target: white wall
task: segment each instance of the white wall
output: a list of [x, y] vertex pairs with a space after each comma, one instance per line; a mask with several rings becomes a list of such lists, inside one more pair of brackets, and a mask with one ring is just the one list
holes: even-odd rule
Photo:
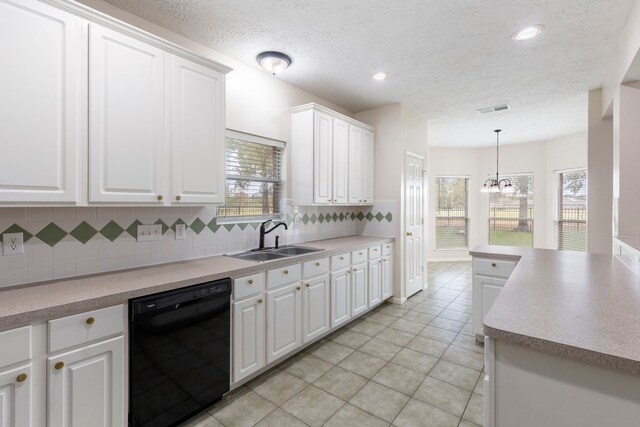
[[[555, 229], [556, 171], [587, 166], [587, 133], [579, 133], [549, 140], [522, 144], [504, 145], [500, 147], [500, 174], [534, 173], [534, 246], [538, 248], [555, 248]], [[469, 200], [469, 214], [470, 220], [469, 247], [488, 243], [488, 195], [479, 191], [483, 183], [490, 175], [495, 176], [496, 160], [495, 146], [478, 148], [429, 148], [427, 173], [429, 186], [434, 186], [436, 176], [466, 176], [470, 177]], [[429, 249], [427, 253], [428, 260], [468, 259], [468, 250], [435, 250], [435, 193], [430, 190], [428, 216], [428, 233]]]

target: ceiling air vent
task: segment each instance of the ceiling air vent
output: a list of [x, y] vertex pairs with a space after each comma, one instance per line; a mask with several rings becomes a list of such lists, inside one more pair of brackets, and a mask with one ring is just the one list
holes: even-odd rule
[[488, 107], [478, 109], [477, 112], [481, 114], [485, 114], [508, 110], [511, 108], [508, 104], [501, 104], [503, 105], [499, 105]]

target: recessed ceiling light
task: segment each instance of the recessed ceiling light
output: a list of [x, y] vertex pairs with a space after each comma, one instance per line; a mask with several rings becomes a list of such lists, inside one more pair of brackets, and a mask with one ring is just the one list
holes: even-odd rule
[[389, 73], [385, 72], [376, 72], [370, 76], [371, 78], [371, 79], [379, 81], [388, 79], [389, 77]]
[[534, 38], [540, 35], [543, 31], [545, 27], [542, 25], [532, 25], [534, 26], [529, 26], [521, 29], [517, 31], [512, 35], [512, 39], [518, 41], [522, 41]]
[[291, 58], [287, 55], [283, 53], [274, 51], [267, 51], [259, 54], [256, 58], [257, 61], [263, 69], [275, 75], [283, 71], [290, 66], [291, 62]]

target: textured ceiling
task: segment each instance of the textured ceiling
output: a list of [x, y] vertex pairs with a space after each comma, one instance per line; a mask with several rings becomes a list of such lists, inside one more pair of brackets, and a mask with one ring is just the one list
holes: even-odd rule
[[[586, 130], [587, 91], [600, 86], [633, 0], [279, 0], [106, 0], [112, 4], [253, 66], [258, 52], [277, 49], [290, 55], [294, 63], [279, 78], [355, 112], [402, 101], [429, 121], [429, 146], [480, 146], [493, 144], [492, 128], [502, 127], [504, 143], [534, 141]], [[511, 33], [530, 24], [544, 24], [547, 28], [540, 38], [519, 43], [512, 40]], [[482, 116], [475, 109], [503, 103], [509, 103], [513, 110]], [[368, 77], [377, 70], [389, 71], [391, 79], [381, 82], [372, 81]]]

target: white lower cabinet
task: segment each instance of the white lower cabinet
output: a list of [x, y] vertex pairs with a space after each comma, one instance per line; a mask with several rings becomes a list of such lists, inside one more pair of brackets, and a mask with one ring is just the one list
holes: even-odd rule
[[333, 328], [348, 321], [351, 317], [350, 300], [351, 294], [350, 283], [351, 276], [350, 267], [331, 272], [331, 327]]
[[3, 370], [0, 369], [0, 427], [31, 426], [31, 363], [18, 368]]
[[267, 313], [267, 364], [288, 353], [298, 347], [302, 344], [302, 296], [300, 283], [295, 283], [266, 293]]
[[303, 343], [306, 343], [327, 332], [330, 330], [330, 284], [329, 275], [326, 274], [312, 279], [306, 280], [303, 286], [302, 304], [303, 326]]
[[382, 282], [381, 286], [382, 290], [382, 299], [384, 300], [392, 296], [393, 296], [393, 256], [386, 256], [382, 258], [381, 269], [381, 277]]
[[233, 303], [232, 315], [233, 323], [233, 381], [236, 382], [265, 366], [265, 306], [263, 296], [261, 293], [260, 295]]
[[382, 286], [381, 288], [382, 280], [381, 269], [382, 261], [380, 260], [368, 261], [368, 306], [372, 307], [380, 303], [382, 299]]
[[367, 264], [363, 263], [352, 267], [351, 270], [351, 317], [355, 316], [367, 310], [368, 306], [367, 291], [368, 284], [367, 277]]
[[473, 309], [474, 313], [478, 313], [480, 315], [474, 316], [473, 325], [474, 334], [483, 335], [483, 319], [488, 313], [493, 304], [506, 283], [506, 279], [491, 277], [487, 277], [476, 275], [475, 274], [473, 283], [475, 300]]
[[124, 367], [124, 338], [119, 336], [114, 338], [81, 347], [66, 353], [48, 357], [47, 361], [48, 383], [48, 427], [70, 427], [74, 426], [115, 427], [125, 426], [124, 395], [125, 388]]

